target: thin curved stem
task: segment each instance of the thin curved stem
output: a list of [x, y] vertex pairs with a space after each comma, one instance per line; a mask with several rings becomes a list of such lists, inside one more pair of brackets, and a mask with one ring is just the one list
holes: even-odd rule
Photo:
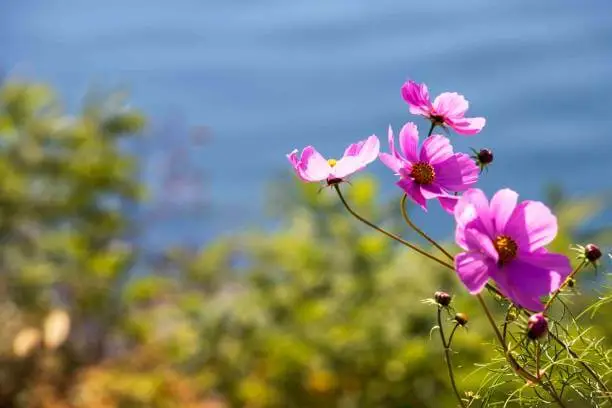
[[401, 210], [402, 216], [405, 222], [414, 230], [425, 239], [439, 250], [450, 260], [454, 260], [454, 257], [440, 245], [412, 222], [407, 213], [406, 208], [407, 194], [404, 194], [401, 199]]
[[445, 360], [447, 367], [450, 381], [455, 395], [459, 403], [463, 408], [467, 408], [458, 390], [454, 376], [452, 365], [450, 346], [452, 341], [453, 336], [459, 324], [457, 322], [449, 338], [448, 343], [445, 338], [444, 331], [442, 323], [441, 314], [442, 309], [439, 306], [437, 313], [437, 318], [439, 329], [440, 336], [444, 349], [445, 356]]
[[360, 221], [372, 228], [391, 238], [404, 245], [412, 249], [422, 255], [434, 261], [439, 264], [448, 268], [454, 271], [454, 266], [442, 260], [441, 260], [394, 234], [376, 225], [355, 212], [349, 205], [342, 194], [337, 184], [332, 187], [334, 187], [340, 199], [347, 210], [356, 218]]
[[547, 302], [545, 306], [545, 311], [547, 311], [551, 305], [552, 303], [561, 292], [580, 270], [586, 265], [587, 261], [583, 261], [576, 267], [566, 279], [563, 283], [551, 296]]
[[502, 336], [504, 343], [506, 342], [507, 332], [508, 325], [510, 312], [514, 306], [514, 305], [515, 304], [511, 303], [508, 308], [504, 319], [504, 324], [503, 329]]
[[499, 330], [490, 311], [483, 298], [481, 294], [478, 294], [477, 297], [486, 315], [489, 322], [492, 327], [499, 342], [502, 347], [506, 359], [517, 375], [535, 384], [539, 383], [539, 378], [530, 373], [521, 366], [512, 355], [508, 349], [507, 345], [504, 340], [502, 335]]

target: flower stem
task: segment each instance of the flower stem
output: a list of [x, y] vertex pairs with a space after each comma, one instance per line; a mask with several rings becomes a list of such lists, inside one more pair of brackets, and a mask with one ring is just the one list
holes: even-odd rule
[[490, 311], [483, 298], [481, 294], [478, 294], [477, 297], [488, 319], [503, 350], [506, 359], [517, 375], [532, 383], [536, 384], [540, 381], [537, 377], [527, 371], [517, 362], [508, 349], [507, 345], [504, 340], [502, 335], [499, 330]]
[[414, 230], [420, 235], [433, 245], [439, 250], [448, 258], [452, 261], [454, 257], [440, 245], [412, 222], [407, 213], [406, 208], [407, 194], [403, 194], [401, 201], [401, 210], [402, 216], [405, 222]]
[[427, 137], [429, 137], [432, 135], [434, 128], [435, 130], [436, 125], [437, 124], [433, 121], [432, 120], [431, 126], [428, 133]]
[[[567, 344], [561, 339], [557, 336], [551, 331], [549, 331], [549, 336], [565, 349], [570, 356], [572, 356], [597, 383], [603, 391], [603, 393], [608, 399], [612, 404], [612, 394], [603, 380], [590, 366], [590, 365], [580, 359], [580, 356]], [[492, 285], [488, 283], [486, 287], [497, 295], [506, 298], [497, 288]], [[522, 309], [523, 315], [527, 317], [527, 318], [531, 316], [531, 312], [526, 309]]]
[[437, 318], [439, 329], [440, 336], [444, 349], [445, 356], [445, 360], [447, 367], [449, 375], [450, 382], [456, 397], [461, 407], [466, 408], [465, 402], [462, 399], [457, 387], [454, 376], [451, 357], [451, 352], [450, 348], [454, 334], [459, 325], [460, 324], [456, 323], [447, 342], [445, 338], [444, 331], [442, 323], [441, 314], [442, 308], [439, 307], [437, 313]]
[[552, 303], [560, 293], [581, 269], [586, 265], [587, 261], [583, 261], [575, 268], [562, 284], [551, 296], [547, 302], [545, 306], [545, 311], [547, 311], [551, 305]]
[[398, 236], [378, 226], [356, 213], [349, 205], [342, 194], [337, 184], [332, 187], [334, 187], [340, 199], [347, 210], [356, 218], [360, 221], [372, 228], [391, 238], [404, 245], [412, 249], [420, 254], [449, 269], [454, 270], [454, 266], [430, 254], [418, 247], [412, 244]]

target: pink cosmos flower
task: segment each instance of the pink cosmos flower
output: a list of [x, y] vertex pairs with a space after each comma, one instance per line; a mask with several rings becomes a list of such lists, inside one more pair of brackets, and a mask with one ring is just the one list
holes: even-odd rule
[[570, 262], [566, 256], [548, 252], [544, 247], [554, 239], [557, 233], [557, 219], [543, 203], [535, 201], [524, 201], [517, 204], [518, 194], [510, 189], [503, 189], [497, 192], [489, 202], [483, 192], [478, 189], [470, 189], [462, 195], [455, 208], [456, 230], [456, 242], [465, 251], [455, 256], [455, 268], [463, 283], [472, 294], [479, 293], [485, 286], [489, 278], [493, 279], [502, 293], [520, 306], [536, 311], [543, 311], [544, 307], [540, 298], [558, 289], [571, 272]]
[[343, 156], [340, 160], [330, 159], [326, 160], [314, 147], [310, 146], [304, 148], [298, 160], [298, 149], [293, 150], [287, 157], [299, 178], [306, 182], [316, 182], [325, 180], [329, 186], [340, 182], [350, 175], [364, 168], [378, 157], [380, 147], [380, 143], [377, 136], [373, 135], [365, 140], [349, 145], [345, 151]]
[[419, 137], [417, 127], [414, 123], [409, 122], [403, 126], [399, 134], [399, 144], [402, 155], [395, 149], [393, 130], [389, 127], [388, 137], [390, 149], [390, 153], [382, 153], [378, 156], [384, 164], [396, 173], [401, 178], [396, 184], [405, 191], [408, 196], [425, 210], [427, 210], [427, 200], [437, 198], [444, 209], [452, 213], [458, 197], [453, 195], [452, 192], [464, 191], [477, 182], [479, 175], [479, 170], [475, 163], [468, 155], [454, 152], [449, 140], [445, 137], [440, 135], [433, 135], [425, 139], [419, 153], [418, 148]]
[[402, 85], [401, 91], [403, 99], [410, 105], [409, 109], [411, 113], [424, 116], [431, 120], [434, 125], [447, 126], [453, 129], [458, 133], [464, 135], [474, 135], [480, 132], [485, 125], [485, 118], [481, 117], [471, 118], [464, 117], [469, 105], [467, 100], [461, 95], [457, 93], [444, 92], [436, 97], [432, 104], [430, 100], [428, 89], [425, 84], [419, 84], [411, 80]]

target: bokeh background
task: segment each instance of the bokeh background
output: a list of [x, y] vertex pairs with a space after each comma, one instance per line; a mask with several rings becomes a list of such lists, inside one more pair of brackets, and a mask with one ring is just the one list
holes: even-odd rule
[[[428, 338], [436, 314], [420, 301], [441, 287], [462, 293], [454, 278], [355, 224], [328, 192], [296, 185], [283, 155], [311, 143], [328, 155], [340, 154], [345, 145], [374, 133], [385, 139], [387, 127], [415, 120], [425, 132], [427, 124], [409, 114], [398, 90], [408, 77], [429, 84], [431, 94], [455, 90], [469, 98], [471, 114], [488, 118], [484, 132], [471, 138], [452, 135], [457, 150], [486, 147], [495, 151], [495, 164], [479, 185], [489, 193], [509, 185], [526, 198], [546, 200], [566, 224], [556, 246], [566, 252], [571, 243], [596, 238], [604, 248], [609, 244], [612, 105], [612, 3], [608, 1], [491, 2], [486, 0], [413, 2], [387, 1], [163, 1], [0, 0], [0, 67], [4, 74], [0, 112], [1, 286], [0, 406], [26, 407], [271, 406], [408, 407], [452, 406], [439, 345]], [[399, 194], [388, 171], [377, 162], [349, 188], [349, 197], [360, 210], [410, 237], [397, 219]], [[489, 357], [481, 343], [491, 340], [475, 321], [474, 328], [460, 339], [463, 387], [477, 393], [483, 373], [466, 376]], [[452, 221], [434, 205], [428, 216], [415, 211], [414, 218], [441, 241], [451, 237]], [[583, 303], [602, 280], [592, 274], [585, 277]], [[457, 304], [470, 312], [473, 301], [463, 293]], [[605, 334], [611, 328], [601, 322], [596, 328]]]

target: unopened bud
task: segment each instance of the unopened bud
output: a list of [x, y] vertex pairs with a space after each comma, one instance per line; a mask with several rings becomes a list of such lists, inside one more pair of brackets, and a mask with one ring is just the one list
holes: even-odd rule
[[546, 335], [548, 331], [548, 321], [541, 312], [533, 315], [528, 319], [527, 328], [527, 336], [532, 340], [536, 340]]
[[489, 149], [483, 148], [477, 154], [477, 158], [478, 162], [484, 165], [486, 165], [492, 163], [494, 158], [493, 152]]
[[594, 244], [587, 244], [585, 247], [584, 255], [587, 260], [591, 262], [594, 262], [600, 259], [602, 255], [602, 253], [598, 246]]
[[435, 301], [440, 305], [445, 307], [450, 305], [452, 298], [448, 293], [442, 291], [438, 291], [434, 293], [434, 297]]
[[462, 326], [465, 326], [468, 322], [469, 319], [468, 318], [467, 314], [463, 313], [456, 313], [454, 317], [454, 321], [458, 324]]

